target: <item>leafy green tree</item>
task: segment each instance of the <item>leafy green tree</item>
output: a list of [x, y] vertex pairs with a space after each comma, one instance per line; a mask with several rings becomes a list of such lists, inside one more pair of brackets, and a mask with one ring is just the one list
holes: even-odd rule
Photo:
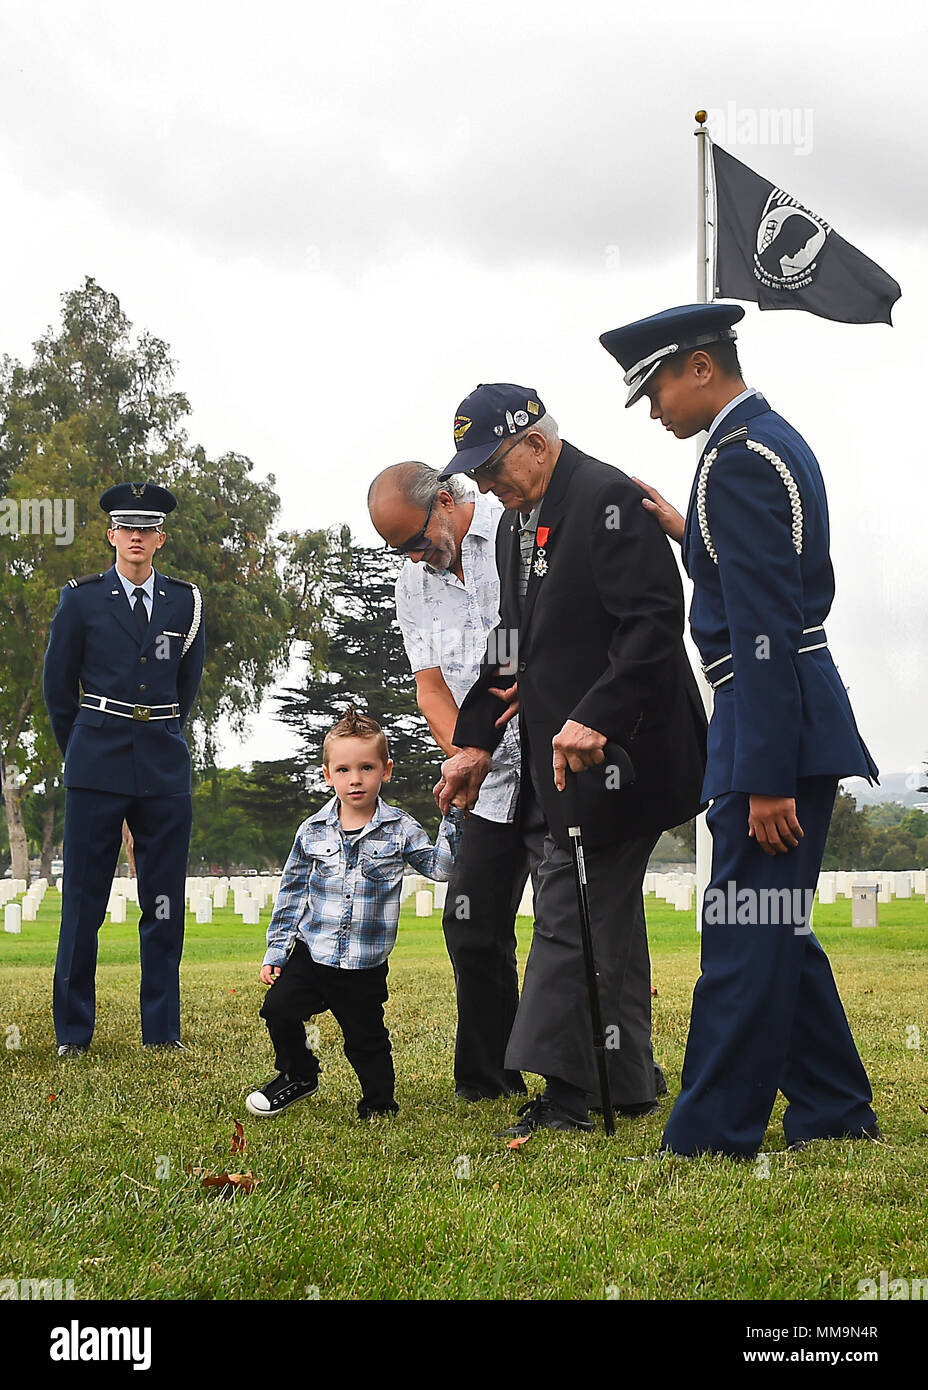
[[872, 833], [865, 814], [857, 809], [855, 797], [839, 787], [836, 799], [821, 867], [827, 870], [848, 870], [865, 867], [872, 867], [868, 861], [871, 848]]
[[922, 810], [914, 808], [906, 812], [900, 823], [900, 829], [907, 834], [911, 835], [918, 839], [928, 835], [928, 814]]
[[230, 794], [232, 805], [246, 814], [254, 828], [256, 840], [264, 857], [275, 865], [282, 865], [290, 851], [297, 826], [310, 814], [312, 798], [308, 792], [304, 773], [289, 760], [257, 761]]
[[394, 587], [397, 567], [382, 548], [355, 546], [347, 526], [329, 535], [328, 604], [322, 622], [326, 635], [326, 671], [311, 672], [301, 687], [289, 687], [280, 698], [279, 717], [295, 731], [300, 743], [297, 765], [308, 776], [314, 810], [331, 796], [321, 775], [321, 751], [324, 734], [352, 704], [383, 726], [395, 765], [393, 777], [385, 789], [385, 798], [415, 816], [431, 834], [436, 831], [439, 819], [432, 792], [442, 760], [416, 704], [415, 690], [395, 613]]
[[43, 788], [32, 790], [24, 802], [24, 824], [31, 850], [40, 856], [40, 875], [51, 880], [51, 864], [61, 843], [64, 819], [65, 789], [62, 783], [50, 779]]
[[901, 823], [906, 813], [906, 808], [903, 803], [896, 801], [890, 802], [881, 802], [866, 806], [863, 811], [869, 825], [874, 829], [886, 828]]
[[[312, 596], [318, 594], [326, 544], [324, 532], [273, 536], [278, 505], [273, 476], [256, 481], [250, 460], [232, 452], [214, 460], [188, 441], [181, 423], [189, 408], [185, 395], [173, 389], [173, 364], [166, 344], [146, 333], [135, 337], [116, 297], [88, 278], [81, 289], [64, 295], [61, 327], [38, 340], [33, 361], [27, 367], [5, 358], [0, 366], [0, 479], [19, 521], [7, 507], [0, 530], [0, 774], [12, 857], [17, 877], [28, 874], [24, 800], [33, 788], [60, 773], [60, 754], [52, 737], [41, 694], [41, 672], [48, 631], [60, 588], [71, 576], [109, 567], [113, 559], [98, 498], [116, 480], [156, 478], [178, 493], [180, 505], [167, 524], [168, 542], [158, 556], [163, 569], [199, 583], [205, 598], [206, 666], [190, 732], [198, 761], [211, 762], [215, 726], [224, 715], [238, 731], [285, 667], [294, 639], [308, 644], [311, 663], [317, 667], [324, 643]], [[74, 523], [55, 531], [46, 523], [57, 502], [60, 521]], [[22, 524], [25, 515], [43, 517], [43, 525]]]

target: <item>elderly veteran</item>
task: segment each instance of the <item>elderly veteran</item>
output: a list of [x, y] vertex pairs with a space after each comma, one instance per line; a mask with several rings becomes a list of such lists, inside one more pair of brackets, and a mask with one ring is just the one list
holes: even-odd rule
[[[662, 830], [690, 819], [697, 807], [704, 763], [705, 714], [682, 643], [683, 599], [677, 566], [662, 530], [641, 508], [641, 493], [625, 474], [563, 441], [536, 391], [510, 384], [481, 385], [460, 404], [455, 421], [456, 454], [442, 477], [464, 472], [507, 508], [496, 544], [500, 583], [500, 625], [491, 636], [480, 674], [463, 702], [453, 737], [459, 751], [445, 762], [436, 792], [439, 807], [476, 800], [507, 718], [519, 710], [522, 759], [520, 826], [526, 846], [537, 856], [534, 937], [505, 1063], [544, 1076], [546, 1090], [524, 1107], [509, 1133], [524, 1134], [538, 1128], [590, 1130], [589, 1102], [598, 1092], [579, 932], [576, 892], [562, 800], [566, 767], [583, 774], [577, 778], [603, 1020], [617, 1044], [608, 1051], [610, 1085], [620, 1115], [652, 1114], [664, 1079], [654, 1064], [651, 1045], [650, 973], [642, 890], [647, 861]], [[608, 740], [623, 745], [635, 768], [634, 784], [617, 786], [601, 751]], [[501, 650], [517, 647], [513, 678], [500, 661]]]
[[[406, 559], [396, 581], [396, 612], [417, 689], [417, 701], [437, 744], [448, 757], [455, 752], [453, 733], [460, 703], [476, 678], [489, 635], [498, 623], [499, 583], [495, 560], [495, 536], [503, 508], [456, 478], [440, 484], [436, 470], [412, 460], [385, 468], [372, 482], [367, 503], [374, 526], [395, 552]], [[520, 1072], [505, 1067], [505, 1053], [519, 997], [514, 919], [530, 867], [514, 819], [518, 800], [520, 751], [517, 720], [506, 729], [476, 803], [466, 823], [443, 914], [443, 930], [455, 980], [457, 1013], [454, 1072], [456, 1098], [468, 1103], [526, 1091]]]

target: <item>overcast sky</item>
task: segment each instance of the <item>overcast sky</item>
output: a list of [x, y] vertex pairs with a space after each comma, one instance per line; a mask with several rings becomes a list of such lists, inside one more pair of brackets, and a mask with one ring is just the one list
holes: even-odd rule
[[[884, 772], [907, 770], [928, 756], [925, 572], [928, 534], [922, 330], [928, 312], [924, 84], [928, 47], [923, 5], [895, 3], [789, 6], [580, 3], [275, 3], [103, 3], [0, 0], [0, 351], [21, 357], [59, 313], [59, 295], [91, 275], [117, 295], [133, 323], [169, 341], [193, 409], [189, 433], [212, 453], [236, 449], [277, 480], [282, 526], [319, 527], [347, 520], [360, 540], [375, 543], [363, 500], [372, 473], [404, 457], [442, 465], [451, 457], [454, 407], [479, 381], [508, 380], [534, 387], [573, 444], [651, 481], [683, 508], [695, 465], [694, 447], [666, 436], [641, 407], [624, 413], [621, 374], [596, 340], [605, 328], [695, 298], [695, 109], [715, 111], [719, 144], [810, 207], [902, 284], [893, 327], [837, 325], [802, 313], [747, 313], [739, 334], [744, 375], [807, 437], [822, 465], [830, 500], [837, 595], [827, 632], [864, 736]], [[245, 744], [227, 737], [221, 762], [288, 755], [290, 733], [262, 714]], [[790, 112], [790, 141], [745, 143], [744, 135], [783, 108]]]

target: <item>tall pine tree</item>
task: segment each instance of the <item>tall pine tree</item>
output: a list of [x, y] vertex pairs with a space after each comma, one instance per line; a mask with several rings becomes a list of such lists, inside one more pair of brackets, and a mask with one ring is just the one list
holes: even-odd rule
[[353, 545], [348, 527], [330, 535], [327, 613], [323, 621], [327, 639], [327, 670], [318, 675], [309, 675], [301, 688], [289, 688], [280, 698], [279, 717], [296, 731], [301, 743], [300, 761], [314, 793], [313, 808], [318, 809], [330, 795], [321, 774], [322, 742], [326, 732], [352, 704], [381, 724], [386, 734], [395, 766], [392, 781], [384, 787], [384, 798], [412, 814], [433, 835], [440, 820], [432, 792], [443, 758], [416, 703], [415, 687], [396, 618], [394, 592], [397, 564], [384, 549]]

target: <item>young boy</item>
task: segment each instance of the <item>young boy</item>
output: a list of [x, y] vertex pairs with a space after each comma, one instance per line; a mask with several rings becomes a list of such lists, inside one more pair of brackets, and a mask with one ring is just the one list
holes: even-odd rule
[[351, 708], [323, 740], [323, 774], [336, 796], [299, 826], [268, 930], [268, 948], [259, 976], [270, 988], [261, 1011], [273, 1043], [278, 1076], [245, 1099], [250, 1114], [271, 1117], [318, 1090], [319, 1060], [308, 1047], [303, 1023], [314, 1015], [330, 1010], [344, 1033], [344, 1052], [361, 1082], [360, 1118], [397, 1113], [391, 1045], [384, 1019], [389, 954], [396, 940], [404, 864], [437, 881], [448, 881], [457, 852], [464, 812], [453, 807], [441, 824], [434, 848], [414, 818], [380, 799], [381, 784], [391, 779], [393, 767], [384, 733], [375, 721]]

